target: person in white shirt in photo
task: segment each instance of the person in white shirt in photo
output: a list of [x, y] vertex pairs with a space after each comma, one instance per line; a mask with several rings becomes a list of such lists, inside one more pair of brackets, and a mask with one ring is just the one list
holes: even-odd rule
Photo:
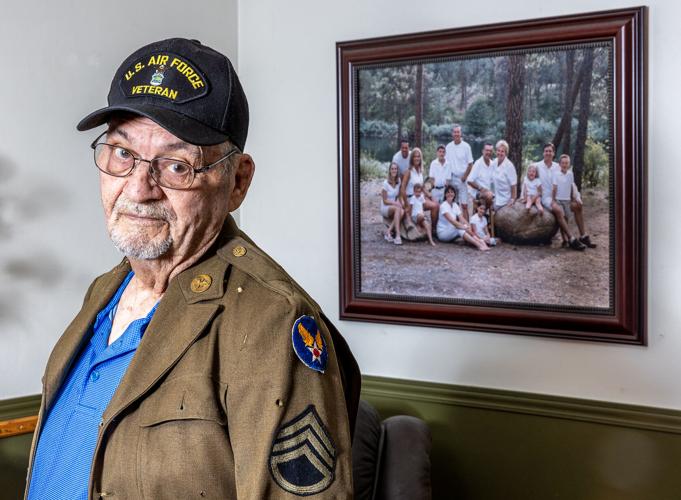
[[414, 185], [412, 197], [410, 199], [410, 211], [411, 217], [417, 226], [425, 230], [429, 242], [432, 246], [436, 246], [432, 237], [432, 225], [425, 219], [424, 208], [427, 200], [423, 192], [423, 186], [419, 183]]
[[485, 242], [488, 246], [495, 246], [500, 240], [491, 236], [488, 229], [488, 221], [485, 214], [487, 207], [484, 203], [480, 203], [476, 208], [476, 212], [470, 217], [470, 230], [474, 236], [476, 236]]
[[[391, 163], [388, 172], [387, 179], [384, 180], [381, 192], [381, 205], [380, 209], [381, 215], [385, 218], [393, 217], [385, 235], [386, 241], [392, 242], [397, 245], [401, 245], [402, 243], [400, 232], [400, 227], [401, 221], [404, 215], [404, 210], [401, 202], [399, 199], [400, 187], [399, 166], [395, 163]], [[391, 235], [394, 229], [395, 236]]]
[[[568, 247], [572, 238], [568, 227], [568, 223], [563, 210], [558, 204], [554, 203], [552, 194], [553, 188], [553, 177], [556, 172], [560, 172], [560, 166], [554, 161], [555, 153], [555, 146], [550, 142], [543, 145], [543, 160], [535, 163], [538, 169], [539, 177], [542, 183], [542, 205], [551, 211], [559, 225], [563, 239], [563, 246]], [[570, 211], [575, 214], [575, 219], [583, 237], [578, 239], [579, 243], [590, 248], [596, 247], [588, 235], [583, 234], [583, 228], [582, 201], [576, 186], [573, 182], [574, 199], [570, 202]], [[574, 242], [572, 246], [579, 247]]]
[[[533, 164], [537, 168], [538, 176], [541, 182], [542, 190], [542, 205], [547, 209], [553, 211], [552, 203], [553, 204], [552, 192], [553, 186], [553, 178], [554, 172], [560, 171], [559, 165], [554, 161], [555, 153], [555, 146], [549, 142], [543, 145], [543, 159]], [[558, 216], [554, 211], [554, 216]], [[560, 219], [558, 222], [562, 226]]]
[[461, 207], [464, 219], [468, 220], [468, 195], [466, 182], [473, 165], [473, 158], [470, 145], [462, 139], [462, 127], [456, 123], [452, 130], [452, 141], [448, 143], [445, 149], [445, 157], [451, 168], [451, 185], [455, 187], [457, 191], [457, 198]]
[[440, 216], [436, 228], [437, 237], [440, 241], [447, 242], [452, 241], [460, 237], [466, 242], [476, 247], [482, 251], [490, 250], [487, 244], [474, 233], [469, 231], [470, 226], [467, 221], [462, 218], [462, 212], [459, 206], [455, 201], [456, 197], [456, 190], [452, 185], [445, 187], [445, 200], [440, 206]]
[[[424, 182], [424, 175], [422, 157], [422, 151], [416, 146], [412, 151], [410, 158], [409, 167], [404, 173], [402, 177], [400, 195], [404, 207], [411, 205], [410, 200], [414, 192], [414, 187], [417, 183], [423, 186]], [[430, 211], [432, 221], [434, 225], [437, 221], [439, 205], [424, 195], [425, 198], [424, 209]], [[407, 221], [413, 220], [409, 211], [407, 211]]]
[[526, 210], [529, 212], [532, 206], [535, 205], [539, 214], [544, 214], [544, 209], [542, 205], [542, 183], [538, 176], [538, 170], [535, 164], [529, 164], [526, 175], [523, 181], [521, 192], [521, 200], [525, 202]]
[[431, 199], [439, 204], [444, 200], [444, 190], [447, 185], [449, 185], [451, 176], [451, 165], [446, 161], [445, 154], [445, 145], [439, 145], [437, 149], [437, 157], [431, 163], [429, 169], [429, 177], [433, 179], [433, 187], [431, 191]]
[[561, 227], [561, 233], [563, 240], [563, 247], [568, 247], [575, 250], [583, 250], [587, 247], [594, 248], [597, 246], [591, 242], [589, 235], [585, 231], [582, 210], [582, 200], [577, 198], [577, 191], [574, 184], [574, 175], [570, 165], [570, 157], [566, 154], [562, 154], [559, 161], [560, 171], [554, 172], [553, 179], [552, 198], [557, 210], [561, 212], [566, 222], [573, 210], [573, 206], [579, 209], [574, 212], [576, 221], [580, 235], [579, 239], [572, 236], [566, 224], [566, 228]]
[[[565, 213], [559, 204], [555, 203], [553, 197], [553, 179], [555, 174], [560, 172], [560, 166], [554, 161], [555, 153], [555, 146], [550, 142], [543, 145], [543, 160], [534, 164], [538, 170], [540, 180], [542, 184], [542, 205], [552, 212], [559, 226], [563, 242], [563, 247], [568, 248], [573, 237], [571, 237]], [[576, 250], [580, 245], [576, 243], [572, 243]]]
[[498, 211], [507, 206], [511, 206], [517, 198], [517, 173], [514, 165], [507, 157], [509, 149], [508, 143], [504, 140], [499, 140], [496, 145], [496, 157], [493, 161], [492, 165], [493, 169], [493, 185], [495, 197], [494, 204], [495, 211]]
[[476, 160], [470, 174], [467, 179], [470, 197], [477, 202], [483, 202], [488, 206], [492, 207], [494, 199], [494, 194], [492, 190], [493, 169], [492, 164], [493, 145], [489, 143], [484, 143], [481, 157]]
[[397, 164], [399, 168], [399, 174], [401, 178], [408, 169], [409, 167], [410, 156], [409, 143], [407, 139], [402, 139], [400, 143], [400, 149], [394, 155], [391, 162]]

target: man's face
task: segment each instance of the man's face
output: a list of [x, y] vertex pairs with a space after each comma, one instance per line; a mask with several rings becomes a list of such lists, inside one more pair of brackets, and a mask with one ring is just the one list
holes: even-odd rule
[[462, 132], [460, 127], [457, 127], [453, 129], [452, 134], [453, 140], [455, 144], [459, 144], [461, 142], [462, 136]]
[[445, 156], [445, 149], [443, 148], [438, 148], [437, 151], [437, 157], [440, 162], [444, 162]]
[[483, 150], [483, 156], [486, 161], [488, 161], [491, 159], [493, 151], [493, 147], [490, 145], [484, 145]]
[[[138, 259], [155, 259], [162, 256], [181, 261], [187, 259], [210, 242], [220, 229], [228, 212], [229, 196], [234, 185], [232, 175], [223, 175], [224, 166], [219, 165], [205, 173], [197, 174], [189, 190], [175, 190], [158, 186], [149, 174], [149, 163], [139, 162], [129, 176], [121, 178], [100, 173], [101, 196], [110, 237], [118, 249], [127, 256]], [[149, 160], [158, 157], [172, 158], [184, 161], [197, 167], [200, 153], [198, 147], [186, 143], [147, 118], [137, 117], [111, 123], [106, 139], [107, 143], [127, 149], [136, 156]]]
[[408, 158], [407, 157], [409, 153], [409, 143], [407, 142], [402, 142], [400, 146], [400, 149], [401, 153], [404, 158]]
[[569, 168], [570, 164], [570, 159], [566, 157], [564, 157], [560, 159], [560, 167], [562, 172], [565, 173], [566, 173]]
[[552, 147], [548, 146], [544, 148], [543, 153], [543, 158], [544, 160], [547, 164], [552, 162], [554, 157], [554, 151]]

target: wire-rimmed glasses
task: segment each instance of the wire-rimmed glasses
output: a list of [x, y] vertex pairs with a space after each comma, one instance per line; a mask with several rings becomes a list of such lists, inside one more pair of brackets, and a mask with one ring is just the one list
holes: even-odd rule
[[143, 159], [124, 147], [103, 142], [98, 142], [106, 133], [106, 131], [92, 142], [91, 147], [94, 151], [94, 158], [95, 164], [100, 171], [116, 177], [125, 177], [131, 174], [134, 169], [139, 163], [144, 162], [149, 163], [149, 173], [153, 180], [160, 186], [168, 188], [181, 190], [190, 188], [196, 175], [210, 170], [239, 151], [235, 146], [214, 163], [197, 168], [186, 162], [178, 159], [159, 157], [149, 160]]

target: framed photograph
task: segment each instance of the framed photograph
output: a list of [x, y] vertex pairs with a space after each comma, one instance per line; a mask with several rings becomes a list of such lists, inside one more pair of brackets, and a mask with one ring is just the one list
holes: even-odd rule
[[646, 344], [646, 7], [626, 9], [337, 43], [339, 154], [340, 319], [405, 324], [633, 344]]

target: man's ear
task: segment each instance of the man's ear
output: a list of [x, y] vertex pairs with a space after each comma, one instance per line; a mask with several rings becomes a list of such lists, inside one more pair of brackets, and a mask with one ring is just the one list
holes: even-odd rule
[[255, 170], [255, 164], [252, 158], [249, 154], [241, 154], [238, 163], [234, 168], [234, 185], [229, 200], [228, 208], [229, 212], [236, 210], [242, 203], [249, 189]]

